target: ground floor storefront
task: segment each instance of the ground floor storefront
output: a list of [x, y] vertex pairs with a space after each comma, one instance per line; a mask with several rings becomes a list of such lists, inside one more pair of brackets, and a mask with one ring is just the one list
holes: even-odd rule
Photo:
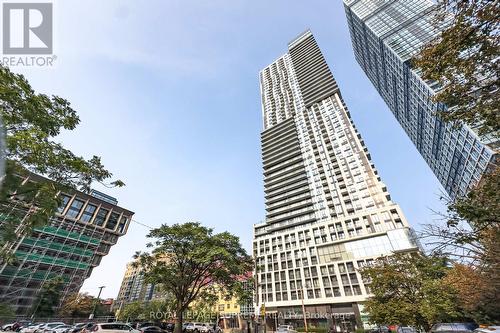
[[[311, 305], [301, 306], [297, 306], [270, 308], [266, 308], [266, 331], [275, 331], [279, 325], [292, 325], [297, 331], [304, 331], [306, 324], [310, 332], [329, 332], [329, 331], [342, 333], [353, 332], [360, 328], [366, 328], [367, 325], [365, 316], [362, 316], [362, 307], [357, 303], [346, 303], [344, 304]], [[259, 321], [263, 327], [264, 321], [262, 316]]]

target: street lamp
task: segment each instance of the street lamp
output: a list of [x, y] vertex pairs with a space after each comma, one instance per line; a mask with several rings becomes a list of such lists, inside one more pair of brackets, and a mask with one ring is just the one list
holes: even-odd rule
[[96, 302], [95, 302], [92, 313], [90, 314], [89, 319], [93, 319], [95, 315], [95, 310], [96, 312], [97, 305], [100, 300], [100, 296], [103, 288], [105, 288], [105, 286], [100, 286], [99, 289], [99, 291]]

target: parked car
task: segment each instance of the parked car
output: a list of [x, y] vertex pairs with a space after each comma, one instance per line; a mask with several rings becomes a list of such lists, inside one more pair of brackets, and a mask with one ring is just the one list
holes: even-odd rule
[[473, 332], [477, 327], [478, 329], [478, 325], [474, 323], [440, 323], [433, 325], [431, 328], [431, 333], [466, 333]]
[[204, 324], [200, 323], [190, 323], [190, 324], [186, 326], [185, 331], [187, 333], [197, 333], [202, 332], [202, 329], [206, 329], [205, 328]]
[[60, 325], [53, 328], [52, 333], [69, 333], [74, 327], [75, 326], [69, 325]]
[[21, 333], [33, 333], [41, 326], [45, 324], [40, 323], [36, 323], [34, 324], [28, 325], [28, 326], [21, 329], [20, 332]]
[[184, 322], [182, 325], [182, 332], [186, 332], [186, 328], [194, 323], [188, 322]]
[[215, 325], [208, 323], [201, 323], [202, 327], [200, 328], [200, 332], [203, 333], [213, 333], [213, 326]]
[[418, 333], [418, 330], [413, 327], [407, 326], [398, 326], [397, 329], [397, 333]]
[[71, 332], [72, 333], [77, 333], [81, 331], [84, 327], [84, 326], [88, 324], [89, 323], [76, 323], [75, 325], [74, 323], [74, 327]]
[[65, 325], [65, 323], [63, 322], [49, 322], [38, 327], [34, 332], [35, 333], [52, 333], [52, 330], [56, 327], [61, 325]]
[[488, 327], [480, 327], [475, 329], [474, 332], [475, 333], [500, 333], [500, 326], [490, 326]]
[[389, 328], [386, 326], [381, 326], [374, 328], [369, 331], [369, 333], [387, 333], [389, 332]]
[[13, 331], [17, 332], [18, 331], [23, 327], [27, 326], [31, 323], [29, 321], [25, 320], [19, 320], [21, 321], [17, 321], [3, 325], [1, 328], [1, 330], [6, 331]]
[[70, 333], [89, 333], [90, 328], [91, 328], [96, 324], [92, 322], [87, 322], [89, 323], [79, 323], [75, 325], [75, 329]]
[[173, 332], [175, 328], [175, 323], [160, 323], [160, 327], [165, 330], [169, 332]]
[[277, 332], [284, 333], [297, 333], [296, 329], [295, 331], [293, 327], [294, 326], [288, 325], [279, 325], [277, 329]]
[[166, 331], [161, 328], [157, 326], [145, 326], [147, 327], [142, 327], [139, 329], [141, 333], [165, 333]]
[[4, 331], [11, 331], [15, 322], [11, 322], [13, 323], [4, 324], [6, 325], [1, 326], [1, 330]]
[[89, 332], [102, 333], [122, 333], [126, 332], [135, 333], [139, 333], [141, 332], [133, 328], [129, 325], [121, 323], [97, 323], [99, 324], [94, 324], [89, 330], [91, 331]]
[[21, 331], [21, 329], [25, 328], [31, 325], [32, 325], [31, 321], [26, 320], [22, 320], [20, 321], [19, 321], [17, 326], [14, 327], [14, 331], [19, 332]]
[[145, 327], [157, 327], [157, 325], [153, 322], [145, 322], [143, 323], [138, 323], [137, 328], [140, 329], [144, 328]]

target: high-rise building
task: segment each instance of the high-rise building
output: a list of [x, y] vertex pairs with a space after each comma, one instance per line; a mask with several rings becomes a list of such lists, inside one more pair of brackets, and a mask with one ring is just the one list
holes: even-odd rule
[[[35, 228], [31, 234], [21, 236], [14, 242], [9, 244], [9, 250], [15, 255], [16, 261], [12, 262], [1, 262], [0, 267], [0, 303], [9, 305], [18, 314], [30, 315], [36, 307], [35, 301], [45, 282], [57, 277], [62, 278], [62, 300], [70, 293], [78, 292], [85, 280], [100, 263], [103, 256], [107, 255], [111, 247], [117, 242], [118, 238], [127, 232], [128, 226], [134, 213], [117, 205], [117, 199], [95, 190], [88, 194], [77, 191], [70, 193], [61, 193], [62, 203], [54, 217], [44, 226]], [[32, 213], [20, 202], [11, 202], [0, 214], [0, 225], [9, 219], [13, 213], [22, 221], [23, 216]], [[43, 178], [35, 175], [30, 175], [26, 181], [48, 181]]]
[[144, 269], [134, 264], [134, 262], [131, 262], [127, 264], [126, 269], [120, 288], [119, 292], [113, 305], [113, 309], [116, 310], [123, 308], [124, 306], [133, 302], [149, 302], [152, 300], [162, 298], [164, 295], [159, 292], [158, 288], [155, 288], [155, 284], [147, 283], [144, 279]]
[[416, 70], [412, 69], [410, 60], [423, 46], [437, 36], [444, 27], [448, 24], [449, 20], [444, 20], [438, 25], [434, 19], [436, 8], [431, 0], [343, 0], [353, 46], [355, 58], [405, 131], [447, 192], [452, 198], [463, 195], [478, 181], [498, 152], [498, 143], [491, 139], [478, 137], [472, 128], [464, 126], [455, 130], [451, 124], [442, 122], [436, 115], [437, 111], [445, 110], [445, 106], [432, 102], [431, 98], [439, 88], [436, 84], [423, 81]]
[[[370, 155], [352, 121], [335, 80], [311, 32], [307, 30], [287, 45], [289, 51], [260, 72], [260, 89], [262, 98], [263, 130], [261, 135], [266, 213], [265, 221], [254, 226], [253, 253], [256, 261], [257, 307], [264, 306], [267, 314], [277, 313], [277, 324], [293, 322], [296, 327], [303, 326], [302, 303], [310, 314], [309, 323], [318, 326], [336, 326], [351, 331], [362, 326], [362, 303], [371, 292], [357, 270], [378, 257], [400, 251], [412, 251], [418, 248], [408, 224], [399, 206], [393, 202], [370, 159]], [[272, 327], [276, 321], [270, 319], [267, 324]]]

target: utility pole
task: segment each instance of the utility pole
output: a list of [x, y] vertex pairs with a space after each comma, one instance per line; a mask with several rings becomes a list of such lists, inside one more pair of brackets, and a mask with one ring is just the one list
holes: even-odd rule
[[105, 288], [105, 286], [100, 286], [99, 289], [99, 291], [96, 302], [95, 302], [92, 313], [90, 314], [89, 319], [93, 319], [95, 315], [95, 310], [96, 312], [97, 305], [100, 300], [100, 296], [103, 288]]

